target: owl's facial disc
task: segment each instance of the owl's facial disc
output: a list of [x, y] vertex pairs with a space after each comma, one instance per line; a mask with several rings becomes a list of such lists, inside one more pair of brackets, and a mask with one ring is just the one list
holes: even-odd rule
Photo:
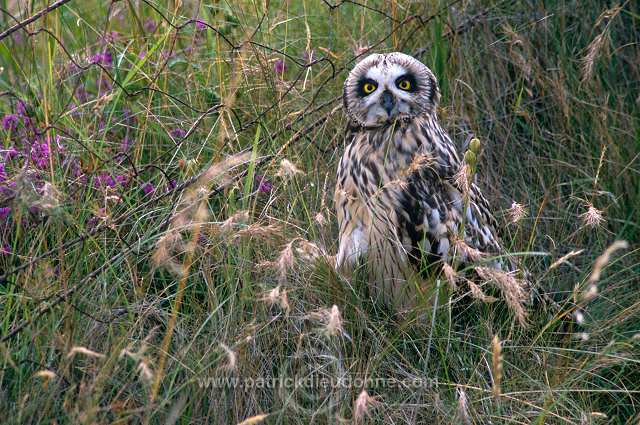
[[364, 59], [353, 69], [345, 82], [345, 89], [343, 99], [348, 115], [360, 125], [373, 128], [388, 125], [398, 120], [410, 119], [419, 115], [434, 113], [439, 97], [436, 80], [431, 71], [423, 64], [410, 56], [397, 52], [385, 55], [379, 54], [374, 54]]
[[414, 111], [412, 105], [414, 101], [413, 94], [417, 89], [416, 79], [412, 73], [399, 64], [393, 64], [385, 67], [371, 67], [358, 83], [358, 94], [366, 112], [365, 125], [373, 125], [390, 124], [399, 119], [413, 115]]

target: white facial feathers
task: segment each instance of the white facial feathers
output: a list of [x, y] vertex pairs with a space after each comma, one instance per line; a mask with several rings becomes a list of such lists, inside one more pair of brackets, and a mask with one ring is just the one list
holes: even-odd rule
[[[405, 54], [396, 52], [388, 54], [373, 54], [359, 62], [350, 73], [345, 82], [343, 98], [346, 111], [355, 124], [366, 127], [378, 127], [391, 124], [398, 119], [409, 119], [424, 114], [434, 113], [439, 99], [439, 93], [436, 79], [430, 69], [414, 58]], [[408, 79], [411, 83], [403, 85], [399, 84], [402, 79]], [[365, 87], [367, 83], [371, 84]]]

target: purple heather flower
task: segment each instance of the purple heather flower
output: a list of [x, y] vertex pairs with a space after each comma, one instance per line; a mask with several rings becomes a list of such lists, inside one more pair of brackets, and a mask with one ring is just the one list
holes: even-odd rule
[[8, 114], [3, 117], [2, 121], [2, 125], [5, 130], [16, 130], [19, 122], [19, 117], [15, 114]]
[[154, 192], [155, 190], [154, 186], [151, 183], [147, 182], [142, 185], [142, 190], [144, 191], [145, 195], [148, 195]]
[[35, 164], [39, 168], [46, 168], [51, 152], [48, 143], [44, 142], [40, 143], [37, 141], [32, 144], [31, 150], [31, 158]]
[[7, 177], [5, 169], [5, 164], [0, 162], [0, 182], [5, 182]]
[[174, 54], [173, 50], [163, 50], [162, 52], [161, 50], [160, 56], [162, 60], [167, 60], [173, 57], [174, 57], [175, 53]]
[[111, 53], [107, 50], [104, 51], [93, 55], [89, 58], [89, 62], [92, 64], [101, 64], [107, 66], [111, 66], [113, 63], [113, 58]]
[[113, 188], [116, 186], [116, 182], [110, 174], [103, 172], [98, 175], [94, 181], [94, 187], [97, 189], [102, 187], [106, 187]]
[[76, 98], [79, 102], [83, 103], [87, 101], [89, 97], [88, 93], [83, 86], [79, 86], [76, 90], [74, 94]]
[[17, 156], [18, 156], [19, 152], [18, 151], [15, 147], [11, 147], [5, 150], [0, 150], [0, 152], [3, 152], [3, 160], [8, 161], [6, 160], [11, 160]]
[[186, 131], [178, 127], [170, 131], [170, 135], [174, 138], [182, 138], [186, 135]]
[[[7, 197], [13, 196], [14, 192], [9, 186], [6, 186], [0, 185], [0, 195]], [[14, 183], [9, 185], [15, 187], [15, 182], [11, 182]]]
[[144, 23], [143, 25], [143, 29], [147, 32], [149, 33], [153, 33], [156, 29], [157, 27], [157, 23], [151, 18], [147, 18]]
[[203, 30], [208, 27], [207, 26], [203, 20], [197, 19], [195, 22], [196, 28], [199, 30]]
[[104, 35], [103, 40], [108, 43], [111, 43], [116, 42], [120, 35], [117, 31], [110, 31], [112, 32], [108, 32]]
[[273, 186], [273, 184], [264, 177], [264, 176], [256, 174], [254, 178], [256, 183], [258, 187], [258, 191], [262, 193], [268, 193], [272, 190]]
[[121, 142], [118, 148], [118, 151], [121, 152], [127, 152], [133, 144], [133, 140], [132, 142], [126, 135]]
[[0, 255], [7, 255], [11, 254], [10, 246], [7, 244], [2, 245], [4, 246], [0, 246]]
[[9, 207], [0, 207], [0, 218], [1, 220], [5, 220], [9, 215], [11, 212], [11, 208]]
[[147, 52], [146, 50], [141, 50], [138, 55], [139, 58], [142, 59], [146, 56]]
[[128, 182], [128, 176], [126, 175], [117, 175], [115, 178], [116, 182], [122, 186], [126, 186]]
[[275, 61], [274, 66], [274, 70], [276, 74], [282, 75], [286, 72], [288, 68], [286, 64], [283, 59], [279, 59]]
[[21, 116], [26, 116], [27, 114], [27, 110], [25, 102], [21, 101], [23, 100], [18, 100], [17, 104], [16, 109], [17, 114]]

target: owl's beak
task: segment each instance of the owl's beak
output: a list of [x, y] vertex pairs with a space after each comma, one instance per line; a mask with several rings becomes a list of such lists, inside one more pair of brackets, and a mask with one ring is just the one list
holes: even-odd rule
[[395, 106], [395, 100], [393, 95], [390, 91], [386, 90], [382, 93], [381, 98], [381, 104], [383, 108], [384, 108], [390, 118], [392, 116], [392, 112]]

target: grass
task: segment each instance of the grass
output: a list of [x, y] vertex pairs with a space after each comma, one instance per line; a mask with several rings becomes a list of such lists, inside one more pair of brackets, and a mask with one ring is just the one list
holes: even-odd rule
[[[411, 2], [328, 3], [312, 0], [296, 2], [107, 2], [71, 1], [0, 41], [1, 143], [0, 196], [0, 412], [7, 423], [429, 423], [636, 424], [640, 419], [639, 209], [640, 197], [638, 82], [640, 8], [630, 0], [615, 7], [605, 3], [487, 1], [419, 4]], [[461, 318], [450, 318], [456, 306], [442, 303], [431, 326], [394, 319], [368, 299], [362, 281], [337, 276], [328, 257], [337, 250], [332, 195], [336, 164], [344, 146], [340, 96], [345, 75], [367, 48], [377, 52], [399, 50], [416, 55], [437, 73], [443, 96], [438, 115], [460, 147], [471, 132], [483, 142], [477, 177], [503, 222], [505, 243], [521, 256], [539, 285], [551, 292], [565, 314], [582, 315], [573, 325], [546, 311], [531, 311], [527, 328], [519, 327], [503, 304], [472, 303]], [[46, 2], [2, 0], [2, 30], [45, 7]], [[507, 224], [513, 201], [523, 206], [526, 215], [516, 223]], [[596, 260], [616, 239], [629, 242], [608, 257]]]

